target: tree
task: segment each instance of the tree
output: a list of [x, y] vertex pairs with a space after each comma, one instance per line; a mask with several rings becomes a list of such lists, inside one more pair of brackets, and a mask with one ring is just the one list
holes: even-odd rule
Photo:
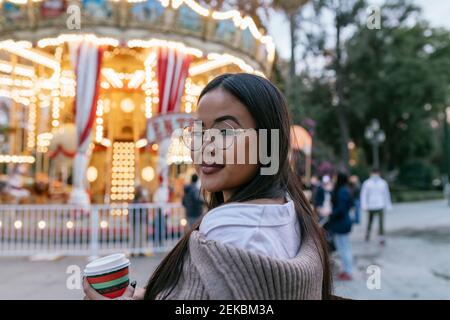
[[383, 147], [383, 158], [387, 169], [398, 169], [415, 158], [431, 159], [439, 145], [436, 138], [436, 126], [433, 127], [431, 121], [441, 114], [448, 102], [450, 78], [448, 71], [450, 67], [450, 36], [448, 31], [430, 28], [428, 24], [420, 19], [420, 10], [406, 1], [389, 1], [382, 9], [383, 28], [376, 30], [369, 30], [363, 25], [358, 26], [357, 31], [346, 44], [347, 59], [344, 67], [347, 86], [344, 99], [352, 112], [349, 116], [352, 134], [356, 143], [370, 150], [362, 134], [365, 125], [373, 118], [379, 119], [382, 127], [386, 133], [387, 139]]
[[[384, 168], [393, 172], [400, 171], [400, 177], [413, 177], [406, 171], [421, 167], [422, 172], [436, 172], [435, 168], [442, 167], [443, 172], [447, 173], [449, 169], [448, 156], [449, 143], [445, 141], [447, 127], [445, 109], [450, 103], [449, 93], [450, 75], [450, 35], [448, 30], [431, 28], [421, 17], [421, 11], [409, 1], [399, 0], [390, 0], [381, 9], [382, 29], [369, 30], [363, 19], [355, 19], [349, 27], [352, 31], [342, 43], [340, 55], [330, 50], [322, 49], [323, 56], [330, 57], [329, 62], [320, 74], [314, 74], [306, 70], [296, 80], [297, 101], [302, 107], [292, 111], [297, 120], [311, 116], [316, 122], [316, 138], [342, 156], [343, 143], [342, 126], [338, 117], [339, 106], [348, 129], [348, 138], [353, 141], [364, 156], [362, 162], [371, 163], [371, 147], [364, 137], [365, 128], [372, 118], [380, 120], [382, 129], [386, 132], [387, 140], [382, 146], [381, 158]], [[336, 136], [342, 137], [339, 143]], [[332, 38], [335, 45], [339, 42]], [[329, 36], [325, 43], [330, 43]], [[340, 92], [337, 100], [338, 88]]]
[[324, 54], [331, 54], [332, 60], [330, 66], [334, 73], [333, 98], [332, 103], [335, 107], [337, 119], [340, 131], [340, 159], [342, 169], [348, 170], [349, 160], [348, 144], [350, 141], [350, 137], [347, 110], [344, 100], [344, 93], [346, 85], [345, 81], [345, 76], [343, 66], [345, 62], [343, 48], [343, 33], [347, 27], [354, 26], [357, 22], [361, 11], [367, 6], [365, 0], [319, 0], [315, 7], [320, 16], [325, 11], [333, 15], [333, 22], [334, 44], [325, 50]]
[[308, 2], [308, 0], [273, 0], [272, 5], [274, 9], [279, 10], [284, 13], [287, 18], [289, 22], [289, 26], [290, 38], [291, 41], [290, 46], [290, 50], [291, 54], [289, 68], [289, 74], [288, 93], [292, 92], [293, 88], [293, 80], [296, 74], [296, 58], [295, 51], [297, 47], [297, 31], [299, 27], [299, 23], [301, 10], [304, 4]]

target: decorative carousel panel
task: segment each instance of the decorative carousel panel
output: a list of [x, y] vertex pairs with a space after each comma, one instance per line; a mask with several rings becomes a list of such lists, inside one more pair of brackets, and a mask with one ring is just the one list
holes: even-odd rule
[[233, 43], [236, 36], [236, 27], [233, 21], [231, 20], [221, 20], [217, 22], [214, 35], [214, 38], [218, 40], [230, 43]]
[[67, 7], [69, 2], [65, 0], [49, 0], [38, 3], [38, 6], [36, 14], [38, 15], [38, 26], [42, 27], [43, 26], [52, 26], [64, 24], [67, 18], [66, 13]]
[[3, 4], [4, 22], [4, 26], [2, 26], [6, 29], [10, 29], [16, 27], [14, 26], [22, 25], [26, 25], [27, 21], [26, 8], [26, 6], [9, 2], [4, 2]]
[[191, 34], [200, 35], [202, 34], [204, 27], [204, 21], [201, 15], [200, 15], [185, 5], [182, 5], [177, 11], [177, 24], [181, 29], [181, 31], [186, 31]]
[[251, 52], [255, 50], [256, 46], [256, 40], [253, 36], [249, 29], [244, 29], [246, 30], [243, 30], [241, 36], [242, 34], [242, 49], [246, 52]]
[[131, 11], [132, 17], [131, 22], [130, 20], [130, 25], [135, 25], [139, 24], [140, 25], [144, 24], [157, 25], [163, 21], [164, 9], [159, 0], [148, 0], [146, 1], [133, 4]]
[[106, 0], [82, 0], [83, 7], [85, 15], [90, 18], [94, 21], [100, 21], [104, 22], [113, 17], [113, 8], [110, 1]]
[[265, 45], [261, 43], [258, 43], [257, 45], [256, 54], [256, 58], [258, 61], [262, 61], [266, 60], [269, 54], [269, 53]]
[[42, 19], [52, 19], [60, 17], [64, 15], [66, 11], [67, 5], [67, 1], [63, 0], [47, 0], [40, 3], [40, 15]]

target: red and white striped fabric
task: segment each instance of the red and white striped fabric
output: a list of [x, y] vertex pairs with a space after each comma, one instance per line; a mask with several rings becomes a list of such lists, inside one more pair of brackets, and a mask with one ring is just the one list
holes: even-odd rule
[[75, 121], [77, 141], [77, 147], [73, 165], [73, 188], [69, 199], [69, 203], [78, 204], [86, 204], [90, 203], [90, 199], [86, 190], [88, 187], [86, 179], [86, 172], [89, 160], [88, 156], [91, 133], [96, 114], [99, 85], [100, 70], [102, 57], [102, 49], [90, 42], [82, 42], [78, 49], [76, 72], [75, 70], [77, 84], [75, 106]]
[[86, 153], [90, 142], [90, 134], [95, 119], [99, 85], [100, 70], [102, 57], [102, 50], [97, 45], [90, 42], [82, 42], [78, 49], [78, 53], [76, 69], [76, 80], [77, 82], [75, 108], [75, 122], [77, 130], [77, 137], [78, 141], [77, 146], [77, 152], [82, 153]]
[[185, 81], [188, 75], [189, 66], [192, 59], [190, 55], [185, 54], [177, 49], [164, 47], [160, 47], [158, 51], [157, 72], [159, 91], [159, 114], [165, 114], [180, 111], [180, 102], [184, 91]]

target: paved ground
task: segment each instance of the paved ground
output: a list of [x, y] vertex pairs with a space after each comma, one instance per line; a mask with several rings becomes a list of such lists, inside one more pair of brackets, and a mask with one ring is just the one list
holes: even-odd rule
[[[450, 299], [450, 208], [446, 207], [444, 201], [432, 201], [430, 202], [412, 203], [395, 205], [393, 211], [386, 216], [387, 242], [386, 247], [380, 247], [375, 239], [370, 243], [364, 243], [365, 216], [360, 226], [355, 227], [352, 234], [352, 243], [355, 260], [355, 279], [351, 282], [335, 282], [336, 294], [357, 299]], [[0, 299], [79, 299], [83, 296], [80, 289], [67, 289], [67, 282], [74, 284], [67, 272], [69, 266], [76, 265], [82, 269], [87, 262], [86, 258], [76, 257], [67, 257], [52, 261], [31, 261], [26, 258], [0, 258]], [[131, 278], [137, 280], [139, 285], [143, 286], [162, 256], [158, 255], [152, 257], [132, 258]], [[381, 289], [369, 290], [367, 286], [368, 277], [367, 268], [372, 265], [379, 267]]]
[[[343, 296], [358, 299], [450, 299], [450, 209], [443, 200], [426, 202], [402, 204], [395, 205], [393, 211], [386, 215], [387, 245], [383, 247], [379, 246], [374, 236], [372, 242], [368, 243], [364, 241], [366, 222], [365, 216], [361, 224], [355, 227], [352, 234], [352, 243], [356, 266], [354, 282], [335, 282], [336, 292]], [[381, 288], [369, 290], [366, 282], [373, 284], [373, 279], [368, 277], [374, 273], [371, 269], [367, 270], [372, 264], [379, 267]], [[376, 223], [372, 231], [376, 231], [378, 226]]]

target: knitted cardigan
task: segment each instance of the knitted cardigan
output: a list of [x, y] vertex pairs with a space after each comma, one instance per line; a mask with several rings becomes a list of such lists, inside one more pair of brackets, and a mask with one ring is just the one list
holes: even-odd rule
[[[177, 300], [277, 300], [316, 299], [322, 299], [322, 287], [323, 269], [319, 253], [312, 239], [308, 236], [303, 240], [299, 253], [293, 259], [285, 260], [273, 258], [208, 239], [201, 232], [193, 231], [189, 240], [189, 254], [186, 255], [181, 276], [178, 282], [166, 299]], [[157, 299], [163, 299], [169, 289], [167, 289], [158, 294]]]

